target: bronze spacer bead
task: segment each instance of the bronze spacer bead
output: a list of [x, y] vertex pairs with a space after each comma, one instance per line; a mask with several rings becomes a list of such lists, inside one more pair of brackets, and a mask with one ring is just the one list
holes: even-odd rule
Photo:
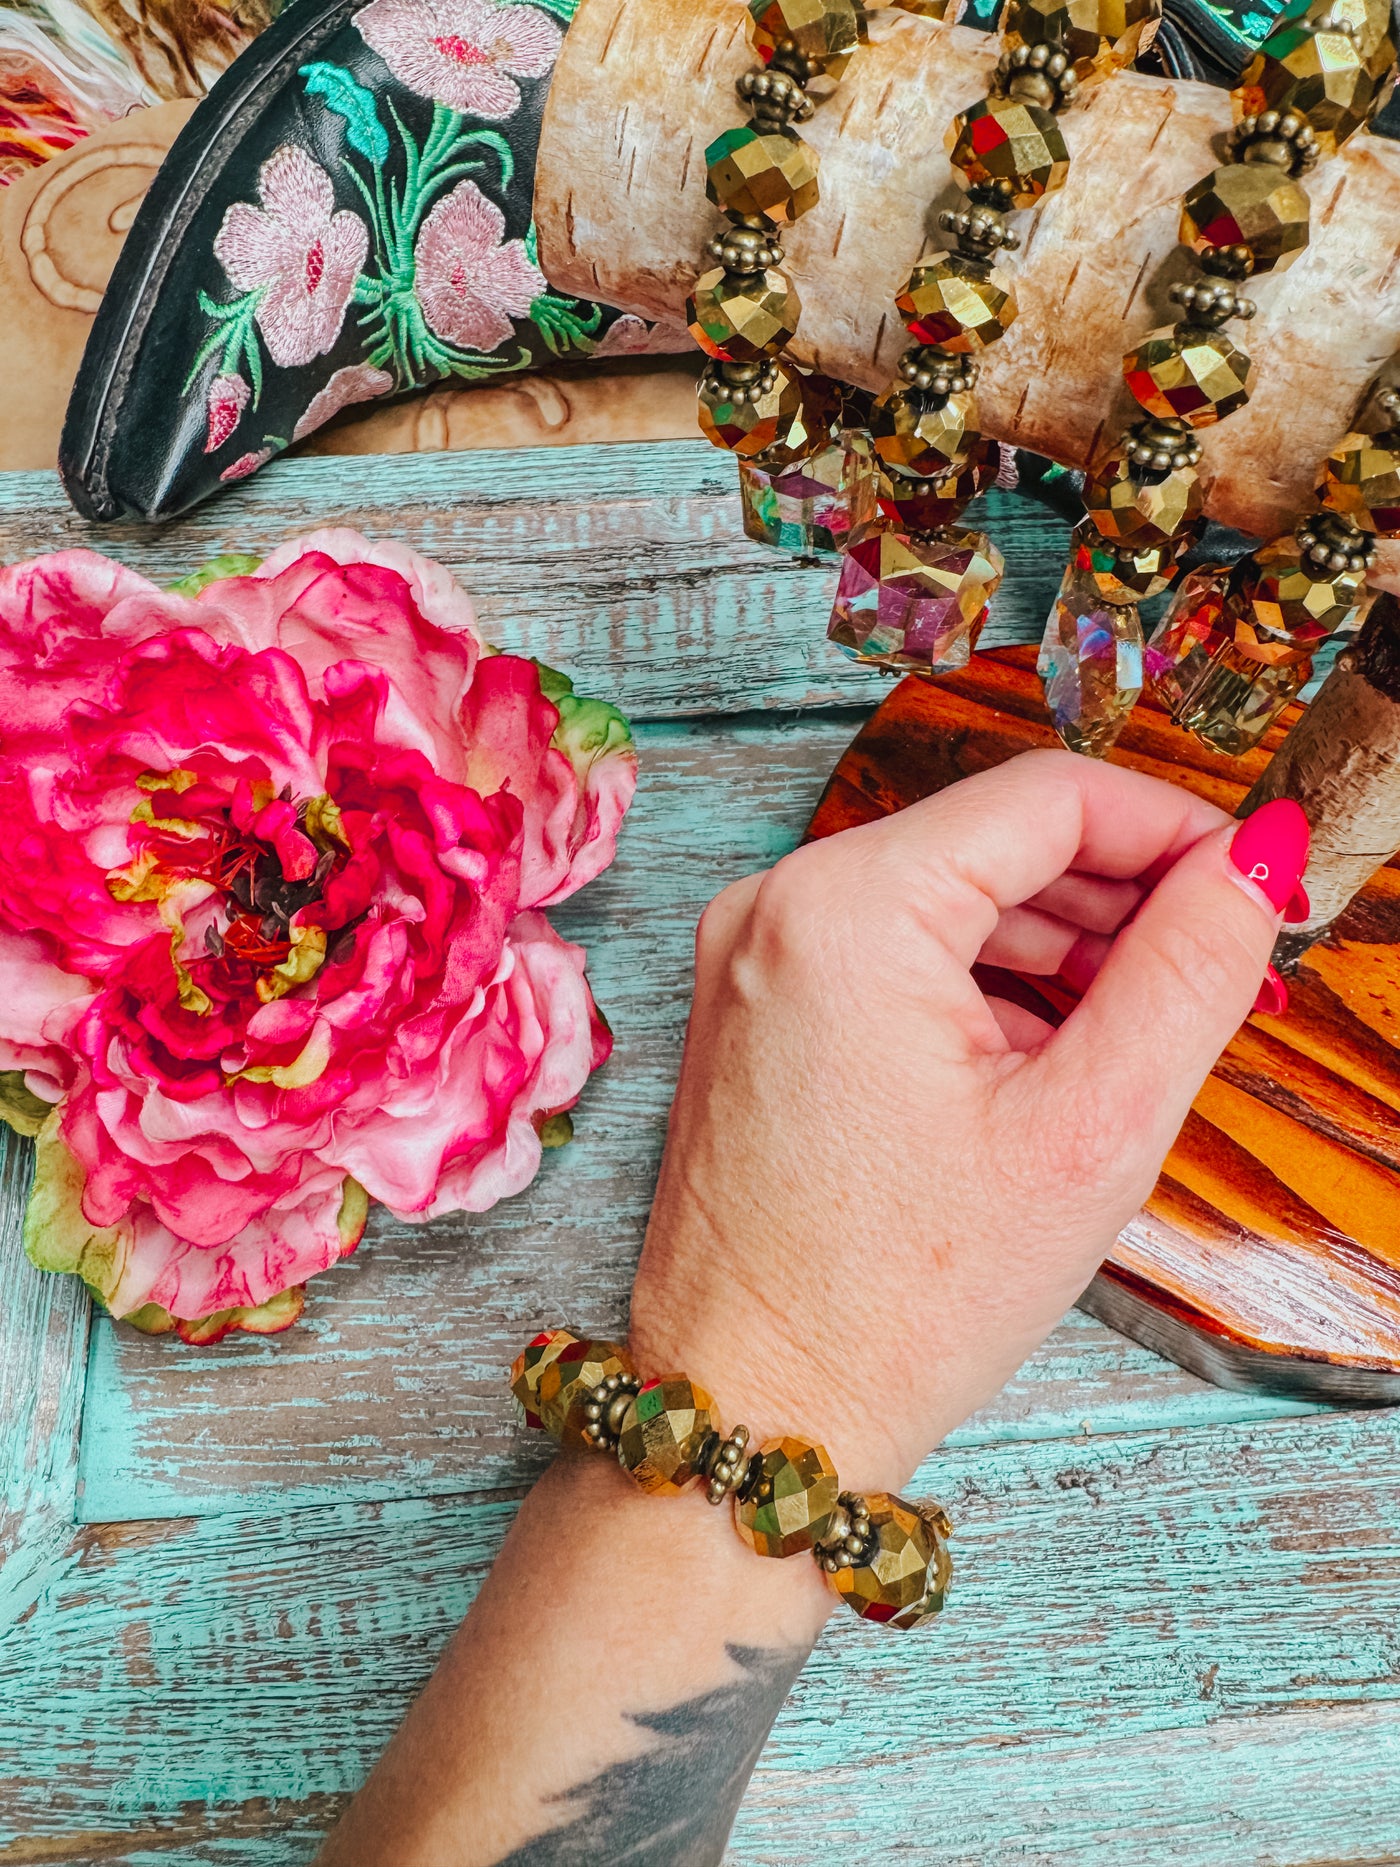
[[1238, 162], [1265, 162], [1274, 164], [1295, 177], [1314, 167], [1320, 154], [1315, 131], [1307, 120], [1294, 111], [1271, 109], [1241, 119], [1228, 134], [1227, 147], [1231, 160]]
[[758, 66], [743, 73], [736, 82], [736, 90], [741, 100], [749, 106], [756, 128], [785, 128], [794, 123], [806, 122], [814, 114], [814, 102], [794, 75], [786, 69]]
[[935, 346], [921, 345], [909, 350], [901, 357], [897, 366], [899, 374], [903, 380], [934, 398], [943, 400], [971, 389], [977, 380], [979, 366], [971, 358], [956, 356]]
[[1253, 257], [1248, 247], [1242, 244], [1226, 246], [1208, 246], [1197, 255], [1203, 271], [1210, 276], [1240, 281], [1249, 277], [1253, 270]]
[[721, 229], [707, 241], [704, 251], [711, 260], [729, 272], [742, 274], [758, 272], [781, 264], [786, 250], [773, 236], [770, 230], [741, 225]]
[[754, 1460], [747, 1453], [750, 1437], [749, 1428], [738, 1424], [722, 1439], [716, 1433], [713, 1444], [704, 1449], [698, 1465], [701, 1475], [707, 1479], [706, 1498], [713, 1506], [722, 1503], [726, 1496], [740, 1494]]
[[1239, 296], [1232, 285], [1216, 280], [1203, 283], [1175, 283], [1169, 289], [1169, 299], [1182, 307], [1187, 320], [1199, 326], [1217, 329], [1230, 319], [1237, 317], [1246, 321], [1255, 317], [1257, 308], [1253, 301]]
[[1020, 246], [1020, 236], [1006, 225], [1003, 214], [997, 209], [978, 206], [968, 210], [942, 210], [939, 215], [939, 228], [953, 236], [956, 249], [963, 257], [976, 261], [987, 259], [1000, 249], [1013, 250]]
[[1314, 563], [1334, 573], [1369, 571], [1374, 560], [1376, 548], [1375, 539], [1360, 530], [1347, 515], [1324, 509], [1313, 515], [1295, 533], [1299, 550]]

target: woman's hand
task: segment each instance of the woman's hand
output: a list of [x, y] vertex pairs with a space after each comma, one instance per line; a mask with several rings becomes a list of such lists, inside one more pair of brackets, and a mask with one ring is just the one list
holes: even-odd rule
[[[1252, 882], [1229, 860], [1236, 823], [1181, 788], [1062, 752], [1031, 752], [882, 821], [806, 847], [718, 896], [700, 923], [693, 1011], [660, 1185], [632, 1303], [632, 1345], [644, 1372], [684, 1371], [712, 1391], [726, 1424], [742, 1418], [760, 1438], [786, 1431], [824, 1443], [851, 1488], [896, 1488], [943, 1435], [993, 1395], [1080, 1294], [1151, 1186], [1201, 1083], [1253, 1002], [1306, 854], [1306, 821], [1291, 803], [1251, 819], [1249, 868], [1263, 855], [1273, 876]], [[1058, 1031], [1012, 1003], [983, 995], [971, 972], [975, 962], [1064, 977], [1085, 995]]]

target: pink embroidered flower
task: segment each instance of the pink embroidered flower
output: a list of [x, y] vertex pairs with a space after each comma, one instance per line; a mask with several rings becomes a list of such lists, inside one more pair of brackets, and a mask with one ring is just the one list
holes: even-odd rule
[[239, 374], [217, 376], [211, 384], [207, 396], [207, 436], [204, 450], [206, 454], [216, 451], [229, 439], [237, 427], [251, 394], [250, 386]]
[[617, 318], [595, 345], [590, 354], [595, 359], [619, 356], [687, 353], [695, 347], [686, 327], [659, 322], [650, 324], [634, 314], [625, 314]]
[[75, 550], [0, 571], [0, 799], [12, 854], [0, 871], [0, 1071], [10, 1071], [0, 1113], [27, 1094], [44, 1123], [26, 1242], [45, 1268], [78, 1269], [114, 1312], [211, 1340], [223, 1327], [286, 1327], [298, 1305], [283, 1295], [355, 1247], [370, 1194], [408, 1221], [486, 1207], [527, 1185], [539, 1164], [541, 1123], [572, 1104], [611, 1046], [584, 977], [584, 953], [558, 938], [541, 909], [570, 895], [609, 862], [635, 780], [635, 760], [622, 716], [527, 659], [481, 651], [468, 600], [439, 565], [346, 531], [325, 531], [285, 546], [252, 575], [210, 582], [193, 599], [162, 590], [99, 556]]
[[263, 290], [255, 315], [271, 356], [282, 368], [302, 365], [330, 350], [339, 334], [355, 283], [368, 253], [369, 234], [365, 223], [353, 212], [335, 209], [332, 179], [301, 147], [285, 143], [261, 165], [258, 182], [260, 207], [241, 202], [228, 207], [213, 248], [231, 283], [241, 292]]
[[420, 230], [415, 251], [415, 289], [428, 325], [435, 334], [461, 347], [489, 353], [511, 338], [513, 317], [525, 317], [534, 299], [547, 288], [543, 272], [529, 260], [522, 240], [502, 241], [506, 222], [500, 210], [471, 180], [462, 181], [430, 211]]
[[346, 407], [382, 396], [393, 388], [395, 379], [387, 372], [367, 364], [344, 366], [335, 372], [312, 400], [296, 423], [293, 432], [293, 441], [299, 440], [323, 426]]
[[556, 62], [562, 38], [560, 28], [541, 10], [524, 4], [491, 4], [489, 0], [374, 0], [353, 17], [364, 40], [408, 89], [458, 111], [493, 120], [509, 118], [520, 104], [520, 89], [509, 76], [544, 77]]
[[259, 450], [246, 452], [221, 472], [219, 476], [221, 482], [230, 483], [249, 477], [263, 466], [272, 456], [272, 448], [264, 448]]

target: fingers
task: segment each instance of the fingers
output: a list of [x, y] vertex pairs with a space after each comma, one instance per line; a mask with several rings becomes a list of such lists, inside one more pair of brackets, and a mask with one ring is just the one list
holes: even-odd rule
[[1102, 934], [1114, 934], [1136, 909], [1148, 890], [1139, 880], [1123, 881], [1106, 879], [1072, 870], [1029, 899], [1026, 904], [1086, 930]]
[[1005, 911], [977, 956], [978, 964], [1029, 974], [1052, 975], [1063, 972], [1075, 989], [1081, 991], [1096, 970], [1111, 942], [1108, 936], [1084, 932], [1082, 928], [1028, 906]]

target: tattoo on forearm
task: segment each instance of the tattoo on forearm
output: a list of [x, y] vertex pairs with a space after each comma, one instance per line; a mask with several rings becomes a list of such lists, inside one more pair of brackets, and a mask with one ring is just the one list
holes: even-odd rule
[[658, 1739], [646, 1752], [611, 1766], [557, 1798], [568, 1821], [509, 1853], [500, 1867], [717, 1867], [747, 1782], [774, 1720], [808, 1655], [806, 1649], [766, 1649], [727, 1644], [726, 1652], [742, 1671], [738, 1679], [662, 1712], [634, 1714], [632, 1721]]

